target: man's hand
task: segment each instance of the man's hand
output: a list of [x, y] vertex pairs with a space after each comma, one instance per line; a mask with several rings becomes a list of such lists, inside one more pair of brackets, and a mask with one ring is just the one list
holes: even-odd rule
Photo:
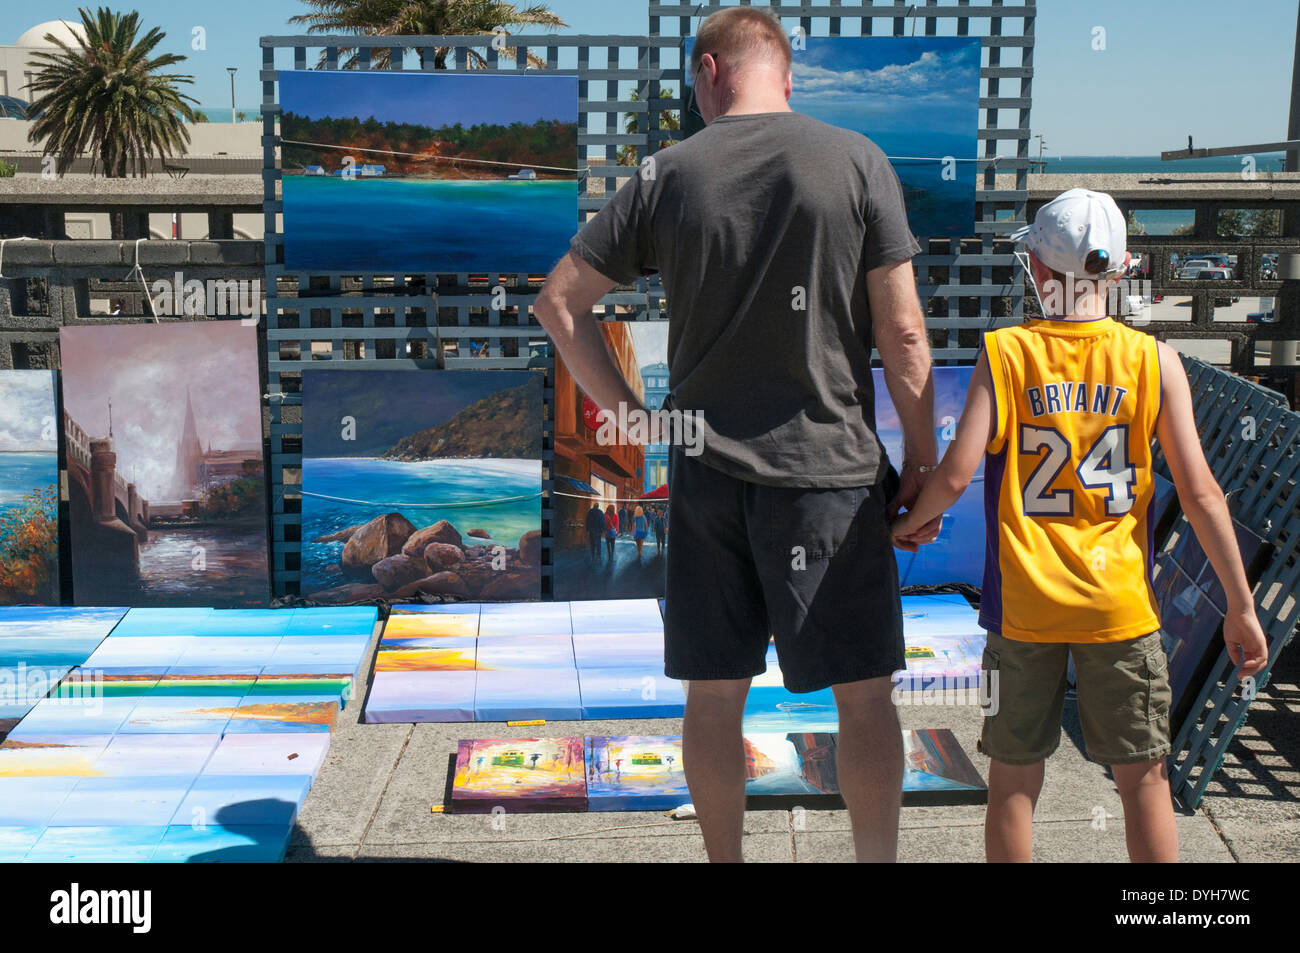
[[916, 552], [920, 545], [934, 542], [938, 537], [942, 522], [941, 515], [924, 524], [917, 524], [906, 515], [898, 516], [900, 509], [913, 507], [920, 495], [925, 483], [933, 473], [923, 473], [918, 469], [921, 464], [905, 461], [900, 476], [900, 486], [897, 494], [887, 507], [888, 515], [894, 520], [891, 526], [894, 546], [908, 552]]
[[1252, 605], [1238, 610], [1230, 610], [1224, 621], [1224, 639], [1229, 657], [1239, 670], [1238, 678], [1252, 677], [1263, 668], [1268, 659], [1268, 646]]

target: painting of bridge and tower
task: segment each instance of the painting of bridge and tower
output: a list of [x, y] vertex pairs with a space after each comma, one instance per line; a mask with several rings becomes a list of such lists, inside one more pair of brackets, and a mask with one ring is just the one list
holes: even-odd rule
[[237, 608], [264, 605], [268, 601], [267, 532], [256, 328], [231, 321], [180, 324], [70, 327], [61, 330], [64, 400], [63, 422], [69, 479], [73, 596], [78, 605], [195, 605]]

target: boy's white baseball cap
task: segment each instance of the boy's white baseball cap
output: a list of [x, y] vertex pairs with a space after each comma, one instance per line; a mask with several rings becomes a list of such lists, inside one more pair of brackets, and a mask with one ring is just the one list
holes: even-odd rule
[[[1054, 271], [1079, 277], [1114, 277], [1125, 270], [1127, 229], [1126, 218], [1109, 194], [1074, 187], [1039, 208], [1032, 224], [1013, 232], [1010, 237], [1014, 241], [1025, 240], [1026, 248]], [[1108, 267], [1101, 276], [1088, 276], [1086, 261], [1093, 252], [1103, 253], [1108, 260]]]

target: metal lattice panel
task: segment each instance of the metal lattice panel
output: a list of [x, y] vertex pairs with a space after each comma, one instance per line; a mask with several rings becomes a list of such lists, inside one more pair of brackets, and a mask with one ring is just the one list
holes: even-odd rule
[[[1300, 499], [1300, 415], [1290, 411], [1277, 393], [1200, 361], [1184, 358], [1192, 391], [1197, 426], [1210, 468], [1229, 500], [1231, 512], [1237, 520], [1273, 546], [1273, 556], [1254, 589], [1257, 614], [1269, 644], [1269, 662], [1248, 687], [1233, 677], [1234, 665], [1222, 649], [1174, 743], [1173, 791], [1186, 806], [1195, 808], [1225, 757], [1231, 740], [1244, 721], [1253, 696], [1267, 684], [1278, 654], [1291, 639], [1300, 620]], [[1167, 478], [1167, 466], [1162, 455], [1155, 466]], [[1177, 524], [1180, 533], [1191, 530], [1182, 516]]]

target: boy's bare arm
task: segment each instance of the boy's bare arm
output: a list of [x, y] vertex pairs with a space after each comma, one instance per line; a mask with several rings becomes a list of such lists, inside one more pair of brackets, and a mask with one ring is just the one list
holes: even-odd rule
[[974, 475], [987, 445], [993, 425], [994, 399], [988, 361], [982, 349], [971, 377], [965, 406], [957, 427], [954, 439], [947, 449], [939, 466], [913, 506], [893, 526], [896, 547], [911, 550], [920, 542], [918, 530], [941, 516], [965, 491]]
[[1228, 606], [1224, 635], [1230, 657], [1240, 669], [1242, 677], [1253, 675], [1266, 664], [1268, 656], [1267, 644], [1255, 614], [1254, 600], [1243, 568], [1226, 500], [1205, 459], [1195, 424], [1190, 389], [1181, 361], [1172, 347], [1162, 342], [1158, 346], [1161, 374], [1162, 406], [1157, 422], [1157, 437], [1164, 452], [1176, 487], [1181, 507], [1225, 590]]

